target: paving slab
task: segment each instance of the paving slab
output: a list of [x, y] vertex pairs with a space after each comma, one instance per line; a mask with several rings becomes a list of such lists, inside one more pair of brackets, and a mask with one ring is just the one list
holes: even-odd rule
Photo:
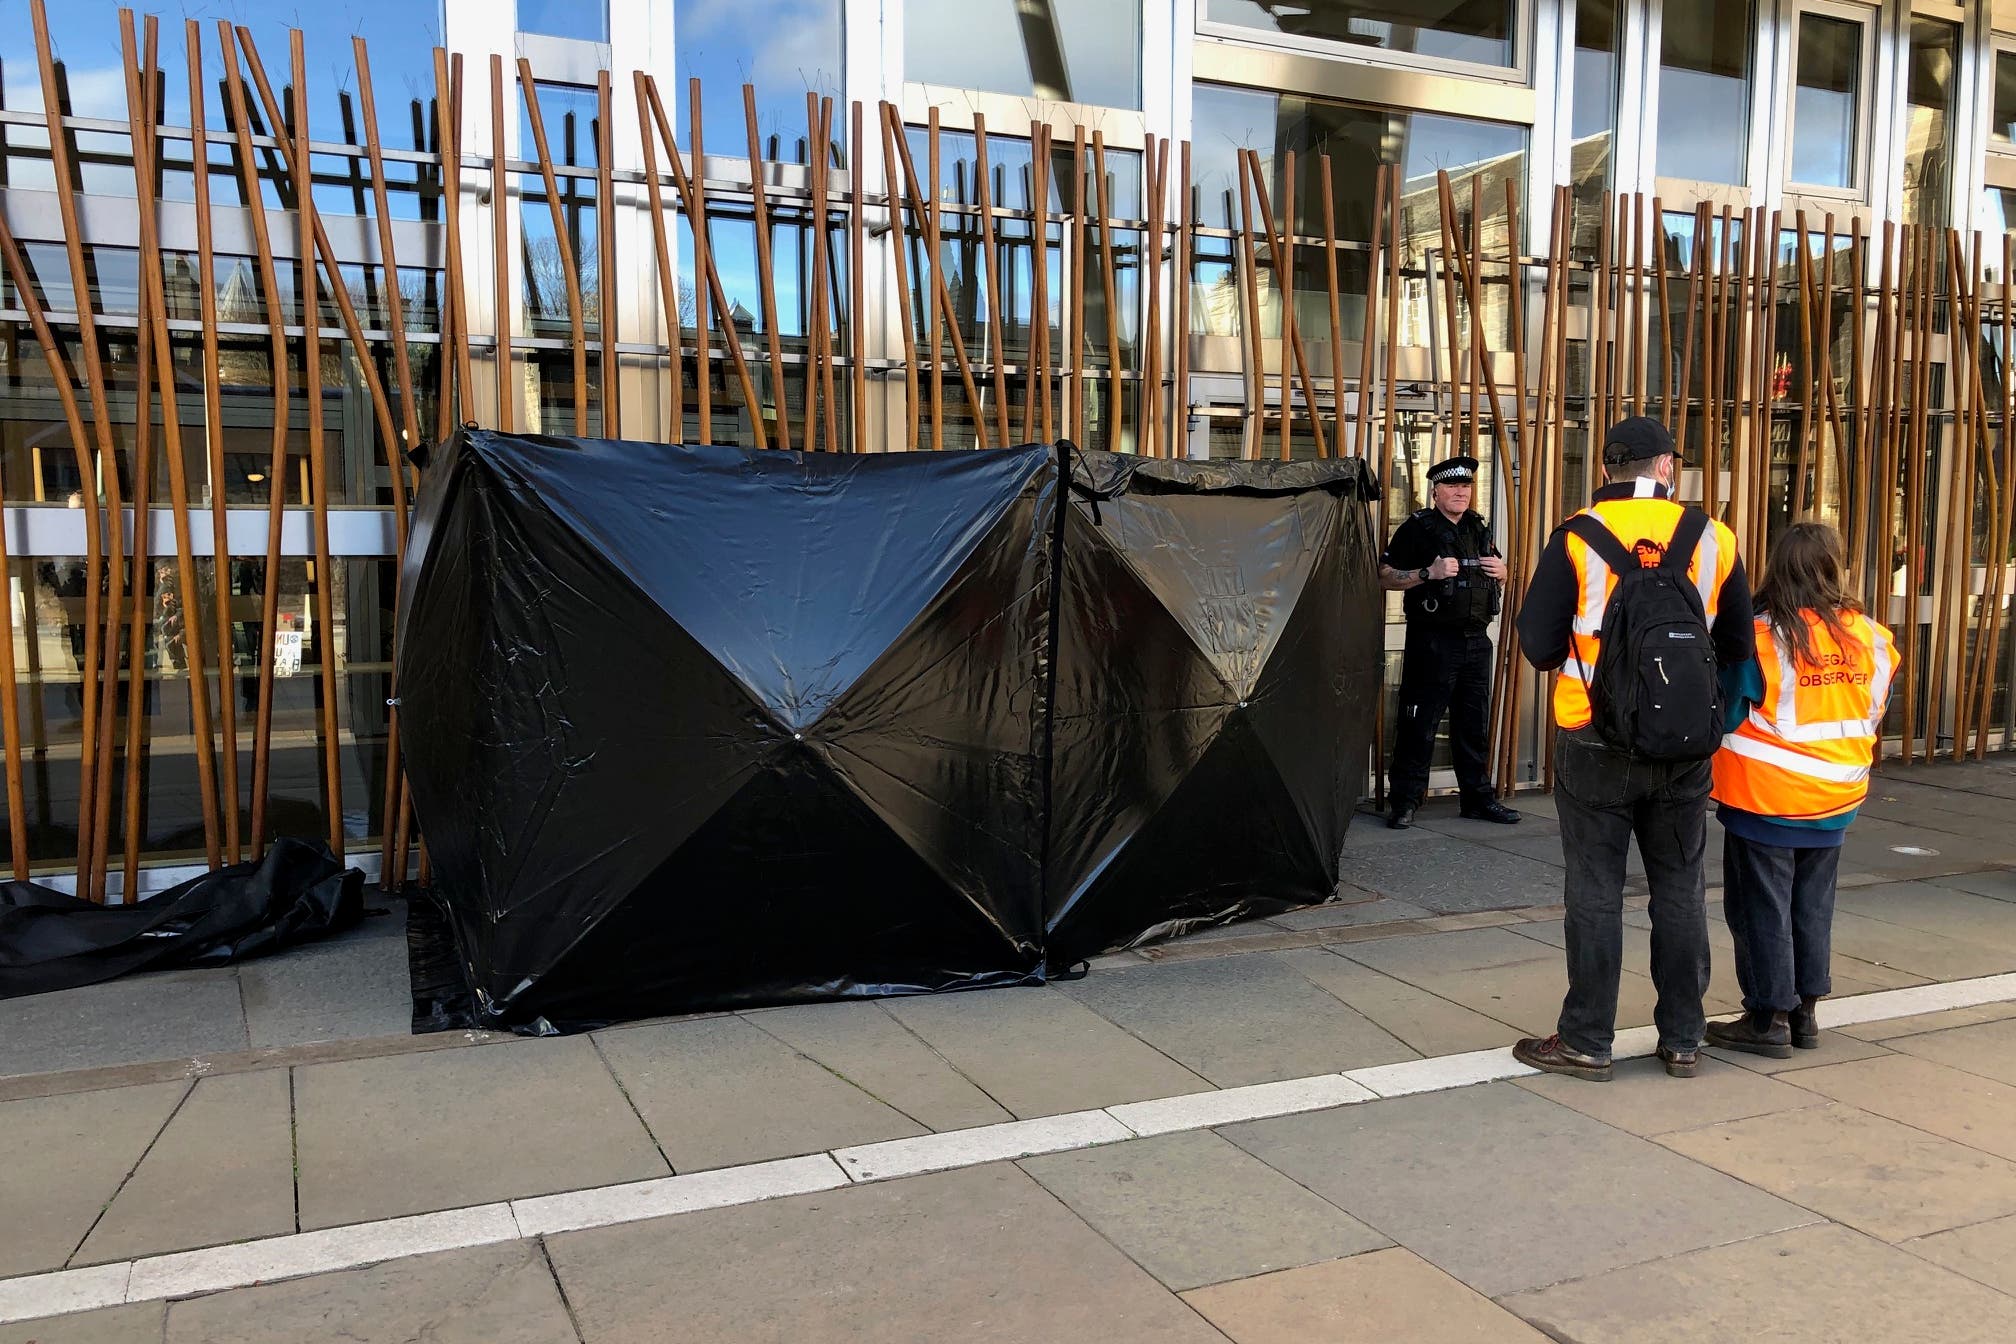
[[95, 1068], [247, 1049], [248, 1041], [235, 968], [140, 974], [98, 985], [0, 1001], [0, 1076]]
[[[749, 1021], [862, 1090], [937, 1132], [1008, 1121], [1011, 1115], [887, 1013], [879, 1002], [852, 1001], [798, 1005], [746, 1015]], [[1146, 964], [1130, 957], [1131, 965]]]
[[[1547, 1035], [1555, 1029], [1567, 983], [1562, 950], [1520, 933], [1523, 925], [1403, 938], [1337, 947], [1335, 952], [1531, 1035]], [[1620, 977], [1617, 1025], [1622, 1028], [1651, 1022], [1657, 991], [1648, 978], [1626, 970]]]
[[1889, 1042], [1902, 1037], [1941, 1031], [1956, 1027], [1978, 1025], [2016, 1017], [2016, 1002], [2000, 1002], [1892, 1019], [1853, 1024], [1835, 1029], [1841, 1034], [1868, 1041]]
[[1401, 1339], [1413, 1344], [1543, 1344], [1544, 1337], [1509, 1312], [1406, 1249], [1394, 1248], [1197, 1290], [1184, 1295], [1184, 1300], [1237, 1344], [1378, 1344]]
[[657, 1344], [668, 1339], [765, 1344], [860, 1344], [955, 1339], [962, 1344], [1022, 1344], [1058, 1333], [1061, 1312], [1107, 1344], [1223, 1344], [1216, 1332], [1030, 1178], [1010, 1164], [992, 1165], [548, 1238], [549, 1252], [586, 1344]]
[[2016, 1086], [2016, 1019], [2006, 1019], [1989, 1023], [1907, 1036], [1885, 1043], [1892, 1049]]
[[96, 1263], [296, 1231], [290, 1079], [286, 1069], [200, 1079], [98, 1222], [72, 1263]]
[[586, 1037], [515, 1041], [490, 1047], [307, 1065], [294, 1070], [300, 1226], [305, 1230], [667, 1175], [670, 1168]]
[[738, 1016], [609, 1030], [595, 1039], [612, 1072], [677, 1173], [722, 1167], [922, 1134], [927, 1129]]
[[167, 1307], [165, 1303], [146, 1303], [104, 1308], [97, 1310], [0, 1326], [0, 1344], [161, 1344]]
[[1223, 1134], [1256, 1156], [1489, 1297], [1555, 1282], [1572, 1272], [1589, 1273], [1811, 1222], [1808, 1212], [1515, 1086], [1500, 1083], [1230, 1127]]
[[565, 1306], [536, 1241], [521, 1241], [438, 1253], [279, 1283], [231, 1290], [170, 1305], [164, 1344], [265, 1344], [277, 1340], [339, 1340], [354, 1344], [579, 1344]]
[[1846, 1228], [1819, 1225], [1736, 1245], [1721, 1246], [1504, 1299], [1504, 1305], [1562, 1340], [1599, 1340], [1621, 1344], [1720, 1344], [1734, 1340], [1768, 1340], [1790, 1344], [1833, 1344], [1840, 1340], [1938, 1341], [1942, 1344], [1995, 1344], [2016, 1337], [2016, 1301]]
[[1842, 867], [1892, 880], [1905, 880], [1932, 877], [2016, 862], [2016, 847], [2006, 828], [2001, 836], [1985, 838], [1870, 818], [1859, 821], [1850, 828], [1843, 842]]
[[1578, 1080], [1548, 1074], [1518, 1079], [1514, 1084], [1624, 1131], [1648, 1137], [1738, 1118], [1826, 1103], [1825, 1097], [1713, 1059], [1705, 1059], [1696, 1079], [1670, 1079], [1658, 1059], [1647, 1057], [1617, 1062], [1611, 1084], [1595, 1087]]
[[1903, 1243], [1900, 1248], [2016, 1298], [2016, 1217], [2007, 1217], [1939, 1233]]
[[1558, 837], [1561, 831], [1555, 815], [1535, 813], [1522, 801], [1507, 804], [1523, 814], [1520, 821], [1510, 825], [1463, 818], [1459, 812], [1436, 810], [1417, 815], [1417, 825], [1468, 843], [1495, 845], [1506, 839], [1555, 837], [1554, 853], [1558, 856], [1560, 852]]
[[2016, 872], [2005, 868], [1928, 879], [1930, 885], [1953, 889], [2009, 902], [2016, 902]]
[[1657, 1143], [1869, 1234], [1893, 1242], [2016, 1212], [2016, 1164], [1891, 1120], [1837, 1104], [1744, 1119], [1660, 1137]]
[[1711, 1047], [1704, 1050], [1704, 1057], [1733, 1065], [1750, 1072], [1769, 1075], [1801, 1073], [1806, 1070], [1854, 1060], [1879, 1057], [1890, 1052], [1886, 1045], [1853, 1037], [1831, 1030], [1822, 1030], [1818, 1048], [1795, 1050], [1790, 1058], [1773, 1058]]
[[1339, 954], [1393, 976], [1408, 979], [1530, 962], [1561, 963], [1559, 952], [1515, 931], [1516, 925], [1432, 934], [1410, 935], [1339, 948]]
[[887, 1002], [888, 1011], [1019, 1119], [1207, 1090], [1211, 1083], [1051, 987], [905, 998]]
[[1346, 851], [1342, 875], [1355, 885], [1441, 913], [1525, 907], [1559, 901], [1562, 890], [1561, 867], [1482, 846], [1450, 843], [1447, 837], [1425, 831], [1427, 843], [1374, 845], [1361, 852]]
[[2003, 950], [2016, 950], [2016, 915], [2006, 902], [1921, 881], [1867, 886], [1838, 891], [1836, 899], [1837, 913], [1845, 913]]
[[[408, 949], [403, 938], [380, 934], [368, 937], [345, 937], [292, 949], [267, 959], [249, 962], [238, 969], [250, 1046], [258, 1048], [381, 1036], [405, 1036], [411, 1033], [412, 1004]], [[374, 925], [390, 924], [389, 917], [381, 917]]]
[[1415, 1052], [1356, 1011], [1311, 983], [1275, 954], [1263, 954], [1117, 970], [1059, 986], [1063, 993], [1219, 1086], [1236, 1086], [1310, 1076], [1417, 1057]]
[[1270, 922], [1281, 927], [1292, 929], [1310, 929], [1348, 927], [1397, 922], [1426, 917], [1431, 911], [1407, 902], [1380, 897], [1375, 899], [1324, 904], [1289, 912], [1273, 917]]
[[1294, 949], [1275, 954], [1282, 962], [1425, 1057], [1461, 1053], [1512, 1044], [1519, 1036], [1517, 1029], [1325, 949]]
[[32, 1160], [0, 1161], [0, 1215], [0, 1278], [61, 1268], [86, 1236], [101, 1213], [161, 1131], [188, 1090], [188, 1083], [174, 1082], [0, 1103], [0, 1128], [15, 1154], [32, 1153]]
[[2016, 968], [2016, 948], [1998, 947], [1924, 931], [1837, 910], [1833, 927], [1833, 948], [1836, 953], [1936, 980], [1956, 980], [1996, 974]]
[[1884, 1116], [1982, 1151], [2016, 1161], [2016, 1087], [1909, 1055], [1894, 1055], [1803, 1071], [1797, 1075], [1798, 1085], [1876, 1115]]
[[1103, 1236], [1168, 1287], [1178, 1291], [1336, 1258], [1392, 1244], [1384, 1237], [1209, 1130], [1194, 1131], [1024, 1160], [1019, 1164]]

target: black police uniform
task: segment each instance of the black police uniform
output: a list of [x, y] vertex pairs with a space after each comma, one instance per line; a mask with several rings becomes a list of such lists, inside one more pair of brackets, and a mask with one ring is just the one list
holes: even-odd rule
[[[1465, 562], [1454, 579], [1425, 581], [1403, 592], [1407, 629], [1394, 749], [1389, 772], [1389, 801], [1395, 826], [1407, 825], [1427, 790], [1434, 737], [1446, 709], [1451, 715], [1451, 748], [1465, 815], [1515, 822], [1519, 817], [1496, 803], [1488, 772], [1488, 720], [1493, 654], [1487, 627], [1499, 608], [1500, 586], [1474, 562], [1497, 553], [1484, 518], [1470, 510], [1454, 522], [1432, 506], [1414, 513], [1393, 533], [1381, 563], [1404, 574], [1420, 570], [1443, 556]], [[1457, 457], [1429, 469], [1430, 482], [1473, 480], [1475, 460]]]

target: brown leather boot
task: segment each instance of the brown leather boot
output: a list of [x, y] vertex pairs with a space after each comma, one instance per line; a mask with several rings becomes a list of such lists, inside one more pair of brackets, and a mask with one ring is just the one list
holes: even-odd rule
[[1543, 1038], [1526, 1038], [1516, 1042], [1512, 1053], [1516, 1060], [1538, 1070], [1598, 1082], [1609, 1082], [1612, 1078], [1612, 1064], [1609, 1058], [1586, 1055], [1565, 1044], [1558, 1034]]
[[1818, 1049], [1820, 1042], [1816, 1005], [1819, 1000], [1817, 996], [1802, 997], [1800, 1007], [1791, 1011], [1787, 1016], [1791, 1044], [1798, 1049]]
[[1667, 1075], [1678, 1078], [1692, 1078], [1698, 1075], [1698, 1054], [1696, 1050], [1681, 1050], [1661, 1045], [1656, 1048], [1656, 1057], [1663, 1063]]
[[1709, 1022], [1706, 1036], [1708, 1045], [1775, 1058], [1790, 1058], [1794, 1052], [1786, 1013], [1771, 1011], [1750, 1012], [1730, 1022]]

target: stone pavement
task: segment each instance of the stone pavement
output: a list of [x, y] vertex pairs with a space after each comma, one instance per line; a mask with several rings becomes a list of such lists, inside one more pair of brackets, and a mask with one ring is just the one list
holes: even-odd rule
[[[1086, 1323], [1114, 1341], [1373, 1339], [2016, 1339], [2016, 1002], [1846, 1026], [1790, 1061], [1718, 1057], [1684, 1083], [1634, 1060], [1606, 1087], [1535, 1076], [1226, 1124], [725, 1207], [392, 1258], [338, 1272], [0, 1325], [0, 1343], [147, 1340], [1004, 1340]], [[1542, 798], [1518, 829], [1466, 823], [1435, 806], [1421, 831], [1353, 827], [1342, 902], [1103, 959], [1085, 979], [1034, 989], [703, 1015], [544, 1041], [459, 1033], [407, 1038], [398, 903], [351, 937], [231, 971], [185, 972], [0, 1004], [0, 1211], [0, 1321], [21, 1278], [218, 1246], [761, 1163], [862, 1145], [1489, 1049], [1550, 1026], [1561, 993], [1558, 842]], [[2016, 971], [2016, 760], [1885, 773], [1845, 856], [1835, 980], [1842, 996]], [[1650, 1021], [1646, 920], [1636, 914], [1619, 1025]], [[1735, 1002], [1718, 916], [1715, 1008]]]

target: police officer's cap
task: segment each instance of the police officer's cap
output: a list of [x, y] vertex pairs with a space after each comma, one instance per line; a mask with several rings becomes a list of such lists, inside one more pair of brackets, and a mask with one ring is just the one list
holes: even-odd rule
[[1671, 434], [1659, 420], [1646, 416], [1630, 416], [1611, 427], [1605, 436], [1602, 452], [1602, 461], [1609, 467], [1670, 454], [1680, 458], [1679, 450]]
[[1453, 484], [1468, 483], [1474, 480], [1479, 464], [1476, 458], [1465, 456], [1456, 456], [1431, 466], [1427, 473], [1427, 479], [1431, 484]]

